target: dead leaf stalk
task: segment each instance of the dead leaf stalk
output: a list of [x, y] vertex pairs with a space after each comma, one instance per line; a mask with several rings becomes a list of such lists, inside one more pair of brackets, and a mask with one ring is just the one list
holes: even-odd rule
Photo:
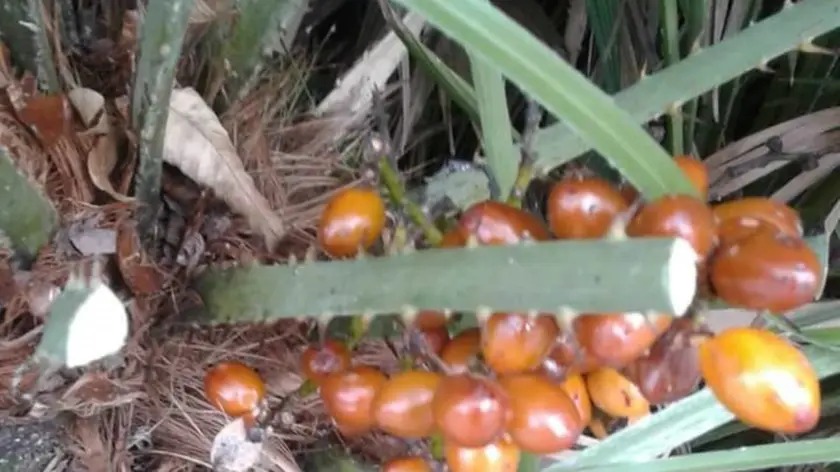
[[132, 92], [132, 124], [138, 132], [139, 140], [138, 152], [139, 160], [135, 191], [139, 206], [136, 216], [138, 232], [146, 238], [145, 242], [154, 258], [154, 228], [161, 204], [160, 191], [161, 186], [165, 132], [175, 69], [180, 56], [186, 29], [193, 2], [189, 0], [175, 0], [168, 2], [158, 2], [150, 4], [143, 22], [136, 77]]

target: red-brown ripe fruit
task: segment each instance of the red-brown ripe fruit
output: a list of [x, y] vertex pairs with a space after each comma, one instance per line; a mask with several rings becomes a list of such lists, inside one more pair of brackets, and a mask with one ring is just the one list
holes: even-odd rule
[[821, 402], [819, 381], [813, 368], [803, 353], [782, 338], [770, 332], [754, 328], [740, 327], [727, 329], [699, 346], [700, 369], [706, 384], [719, 401], [741, 421], [750, 426], [776, 433], [799, 434], [810, 431], [816, 426], [820, 416]]
[[730, 243], [742, 236], [751, 234], [754, 230], [770, 226], [785, 235], [796, 238], [802, 237], [803, 229], [799, 213], [794, 209], [783, 202], [764, 197], [748, 197], [713, 205], [712, 210], [719, 224], [719, 231]]
[[458, 227], [456, 227], [444, 233], [441, 240], [438, 244], [438, 248], [456, 248], [465, 246], [467, 241], [466, 236], [462, 234]]
[[432, 468], [426, 460], [420, 457], [398, 457], [400, 458], [395, 458], [388, 461], [382, 466], [382, 472], [432, 472]]
[[694, 197], [686, 195], [667, 195], [644, 205], [629, 223], [626, 229], [627, 234], [632, 237], [680, 237], [691, 244], [698, 256], [698, 262], [704, 260], [710, 253], [717, 243], [716, 222], [711, 209], [702, 201]]
[[320, 395], [326, 411], [334, 420], [336, 425], [343, 434], [350, 435], [358, 435], [366, 433], [376, 426], [372, 408], [374, 398], [386, 381], [385, 375], [380, 371], [374, 368], [366, 366], [355, 366], [347, 370], [330, 374], [325, 377], [320, 387]]
[[265, 397], [266, 389], [264, 382], [257, 372], [245, 364], [235, 361], [227, 361], [216, 364], [207, 371], [204, 378], [204, 393], [209, 402], [215, 407], [229, 416], [238, 417], [251, 414], [258, 408]]
[[585, 427], [572, 400], [558, 383], [553, 383], [543, 376], [535, 374], [515, 374], [501, 377], [499, 382], [510, 400], [510, 411], [506, 425], [506, 430], [515, 444], [524, 451], [539, 454], [551, 454], [571, 448]]
[[577, 342], [573, 336], [565, 334], [561, 334], [557, 339], [555, 344], [543, 362], [542, 371], [554, 379], [564, 379], [567, 375], [578, 374], [585, 374], [594, 370], [600, 366], [599, 361], [581, 346]]
[[596, 176], [586, 178], [568, 178], [557, 183], [553, 187], [548, 198], [548, 219], [550, 227], [555, 236], [560, 239], [584, 239], [601, 238], [607, 234], [612, 224], [618, 215], [628, 210], [629, 206], [619, 190], [607, 181]]
[[575, 318], [573, 322], [575, 337], [580, 347], [596, 360], [597, 364], [616, 368], [620, 368], [630, 363], [642, 355], [670, 325], [673, 318], [665, 315], [646, 316], [640, 313], [617, 313], [615, 314], [584, 314]]
[[695, 334], [694, 321], [687, 317], [676, 319], [667, 332], [662, 335], [653, 345], [647, 354], [636, 360], [624, 369], [624, 375], [635, 384], [651, 404], [661, 404], [675, 402], [691, 394], [699, 384], [700, 378], [698, 351], [694, 342]]
[[620, 417], [629, 418], [641, 416], [649, 413], [650, 405], [636, 385], [616, 370], [608, 367], [602, 367], [586, 375], [587, 388], [592, 402], [600, 410], [613, 417]]
[[438, 328], [421, 330], [420, 333], [424, 340], [428, 349], [431, 353], [439, 356], [450, 340], [449, 332], [446, 327], [442, 327]]
[[377, 426], [386, 433], [405, 439], [418, 439], [431, 435], [434, 430], [434, 416], [432, 410], [432, 401], [442, 378], [441, 373], [413, 370], [399, 373], [384, 383], [373, 400], [372, 411]]
[[541, 220], [532, 214], [501, 202], [493, 201], [485, 201], [473, 205], [464, 212], [458, 222], [457, 227], [465, 241], [471, 235], [476, 238], [479, 244], [490, 245], [500, 245], [516, 243], [528, 239], [539, 241], [548, 240], [550, 236], [546, 227]]
[[483, 447], [469, 448], [448, 441], [444, 443], [444, 456], [450, 472], [517, 472], [521, 453], [518, 447], [508, 440], [501, 439]]
[[504, 430], [508, 409], [508, 399], [502, 388], [492, 380], [468, 374], [458, 374], [444, 377], [440, 383], [432, 403], [432, 409], [436, 426], [441, 432], [445, 440], [469, 448], [476, 448], [486, 446], [498, 438]]
[[586, 425], [592, 420], [592, 410], [591, 401], [587, 390], [585, 381], [582, 375], [577, 373], [572, 373], [559, 385], [574, 403], [582, 425]]
[[481, 349], [481, 331], [477, 328], [470, 328], [462, 331], [448, 342], [444, 347], [440, 355], [441, 359], [449, 368], [452, 372], [464, 372], [468, 371], [471, 365], [475, 360]]
[[728, 246], [720, 248], [710, 262], [709, 272], [712, 286], [718, 297], [732, 305], [755, 310], [767, 310], [774, 313], [783, 313], [811, 302], [817, 295], [822, 282], [822, 269], [818, 258], [803, 240], [768, 231], [760, 231]]
[[323, 345], [315, 344], [308, 346], [301, 355], [301, 372], [307, 380], [316, 385], [320, 385], [325, 377], [330, 373], [343, 371], [349, 368], [351, 364], [351, 353], [345, 344], [339, 341], [333, 340], [324, 340]]
[[642, 195], [638, 191], [633, 185], [628, 182], [625, 182], [619, 185], [618, 189], [625, 201], [628, 205], [632, 205], [636, 203]]
[[448, 319], [442, 312], [432, 311], [420, 311], [412, 322], [413, 326], [417, 328], [424, 339], [429, 350], [435, 355], [439, 355], [445, 346], [449, 341], [449, 333], [447, 327]]
[[538, 368], [552, 347], [559, 332], [555, 319], [551, 316], [543, 315], [532, 317], [526, 314], [508, 313], [495, 313], [488, 318], [482, 333], [482, 346], [481, 350], [485, 363], [498, 374], [505, 374], [530, 371]]
[[380, 238], [385, 222], [385, 205], [380, 195], [375, 189], [365, 188], [347, 188], [334, 195], [328, 202], [322, 213], [318, 228], [318, 240], [321, 247], [326, 253], [335, 258], [351, 257], [356, 255], [360, 249], [368, 249]]
[[424, 310], [424, 311], [419, 311], [412, 322], [413, 326], [421, 330], [441, 328], [441, 327], [445, 328], [448, 323], [448, 319], [444, 313], [437, 311]]
[[704, 202], [708, 198], [709, 180], [708, 170], [702, 161], [690, 156], [683, 155], [674, 157], [674, 162], [682, 171], [686, 177], [697, 190]]
[[[739, 218], [732, 218], [718, 222], [718, 243], [719, 247], [729, 246], [742, 240], [760, 231], [779, 232], [778, 228], [772, 224], [765, 221], [750, 217], [741, 217]], [[800, 236], [792, 236], [788, 235], [797, 238]]]

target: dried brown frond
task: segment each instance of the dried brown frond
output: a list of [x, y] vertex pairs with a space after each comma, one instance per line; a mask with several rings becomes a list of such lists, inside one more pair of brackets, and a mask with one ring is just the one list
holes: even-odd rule
[[[148, 338], [148, 351], [142, 353], [147, 364], [146, 397], [136, 403], [135, 428], [142, 426], [154, 428], [154, 446], [151, 454], [161, 458], [179, 458], [181, 462], [172, 460], [170, 467], [178, 463], [181, 468], [171, 470], [192, 470], [189, 464], [206, 466], [213, 437], [230, 420], [210, 405], [203, 395], [203, 375], [207, 368], [221, 360], [238, 359], [256, 368], [266, 381], [271, 401], [276, 403], [299, 387], [302, 381], [297, 372], [297, 352], [304, 341], [295, 322], [283, 322], [267, 327], [219, 328], [177, 334], [162, 342]], [[313, 442], [316, 438], [316, 425], [329, 421], [321, 414], [306, 422], [295, 422], [278, 428], [266, 444], [263, 465], [258, 470], [271, 470], [298, 471], [291, 453]], [[289, 411], [294, 417], [319, 411], [316, 401], [309, 400], [292, 406]]]
[[333, 192], [347, 185], [354, 185], [360, 180], [358, 166], [350, 163], [358, 160], [362, 134], [353, 129], [343, 136], [335, 136], [329, 131], [336, 128], [334, 119], [309, 117], [301, 119], [300, 107], [303, 85], [311, 66], [311, 59], [293, 59], [283, 68], [270, 73], [245, 97], [234, 105], [222, 118], [223, 122], [239, 152], [245, 166], [254, 179], [257, 187], [275, 208], [280, 209], [287, 224], [295, 230], [304, 246], [314, 241], [312, 235], [324, 204]]
[[[71, 417], [66, 470], [113, 471], [194, 471], [207, 466], [212, 438], [230, 420], [209, 405], [203, 394], [203, 374], [210, 365], [224, 359], [239, 359], [255, 367], [267, 382], [272, 405], [292, 394], [301, 384], [297, 359], [307, 342], [300, 324], [292, 321], [252, 326], [216, 328], [166, 333], [157, 328], [167, 318], [201, 303], [187, 285], [190, 272], [169, 255], [157, 262], [169, 278], [160, 290], [139, 291], [128, 282], [113, 256], [106, 266], [107, 281], [126, 301], [133, 329], [122, 359], [98, 363], [69, 376], [51, 376], [42, 387], [37, 401], [48, 414], [64, 413]], [[314, 230], [326, 200], [339, 189], [363, 181], [361, 150], [367, 127], [347, 129], [345, 117], [311, 117], [300, 111], [312, 107], [303, 97], [313, 58], [297, 57], [284, 66], [272, 68], [245, 98], [232, 105], [222, 120], [256, 186], [299, 238], [278, 252], [298, 252], [314, 241]], [[19, 167], [42, 187], [61, 215], [61, 232], [73, 225], [115, 230], [132, 218], [133, 206], [129, 203], [98, 204], [105, 196], [94, 188], [86, 165], [92, 140], [77, 136], [79, 123], [47, 147], [20, 119], [7, 94], [0, 92], [0, 144], [9, 148]], [[0, 384], [8, 385], [16, 368], [34, 352], [51, 298], [73, 270], [93, 260], [58, 237], [43, 249], [24, 278], [12, 276], [9, 253], [0, 251], [0, 301], [6, 309], [0, 321]], [[240, 216], [234, 215], [208, 191], [169, 169], [163, 181], [168, 213], [163, 216], [163, 240], [180, 252], [190, 237], [201, 240], [198, 265], [280, 261], [286, 256], [269, 252]], [[98, 91], [126, 118], [128, 89], [136, 41], [136, 12], [128, 11], [119, 39], [99, 39], [68, 52], [57, 48], [61, 78]], [[323, 441], [342, 443], [316, 395], [290, 401], [265, 447], [264, 461], [257, 470], [299, 471], [294, 455], [323, 447]], [[351, 450], [378, 461], [404, 450], [404, 444], [378, 433], [344, 443]], [[228, 14], [229, 1], [197, 0], [189, 22], [192, 39], [200, 38], [209, 24]], [[355, 361], [394, 371], [399, 365], [386, 343], [370, 340], [358, 346]], [[195, 83], [195, 66], [204, 63], [188, 40], [177, 77]], [[124, 118], [113, 123], [129, 142], [128, 158], [134, 156], [131, 132]], [[14, 407], [6, 392], [0, 392], [0, 418], [7, 417]], [[128, 173], [110, 176], [116, 188], [124, 188], [132, 176]], [[33, 372], [23, 378], [22, 389], [32, 385], [35, 378]], [[0, 85], [4, 76], [0, 59]]]
[[85, 470], [91, 472], [130, 472], [135, 459], [128, 449], [138, 440], [136, 432], [131, 430], [131, 420], [134, 410], [130, 406], [125, 408], [115, 408], [104, 410], [95, 416], [85, 417], [76, 417], [71, 430], [67, 433], [71, 441], [68, 448], [72, 458], [67, 470]]
[[[174, 459], [165, 467], [182, 467], [162, 470], [195, 470], [187, 464], [206, 465], [213, 436], [230, 420], [210, 405], [203, 395], [203, 373], [212, 365], [223, 360], [238, 359], [256, 368], [266, 381], [270, 402], [275, 405], [299, 388], [303, 381], [298, 372], [298, 358], [307, 343], [297, 322], [289, 321], [266, 326], [214, 328], [173, 335], [164, 342], [149, 340], [147, 363], [146, 396], [135, 403], [136, 413], [134, 430], [142, 426], [154, 428], [154, 456]], [[316, 448], [321, 438], [332, 437], [333, 427], [316, 394], [289, 402], [266, 445], [264, 461], [256, 471], [299, 471], [292, 454]], [[380, 366], [388, 371], [396, 370], [398, 366], [390, 351], [383, 342], [369, 341], [359, 346], [357, 362]], [[392, 455], [394, 448], [404, 447], [381, 435], [371, 435], [346, 444], [354, 449], [363, 451], [368, 455], [379, 453], [378, 459]], [[162, 459], [161, 468], [168, 461]]]
[[34, 136], [29, 133], [16, 117], [10, 103], [4, 99], [0, 99], [0, 145], [6, 147], [19, 170], [27, 175], [37, 183], [43, 186], [53, 177], [54, 171], [47, 160], [43, 158], [43, 152]]

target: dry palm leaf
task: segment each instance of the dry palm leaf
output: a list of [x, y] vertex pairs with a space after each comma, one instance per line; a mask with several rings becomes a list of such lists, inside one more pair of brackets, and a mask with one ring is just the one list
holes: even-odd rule
[[[785, 153], [813, 153], [835, 148], [840, 138], [835, 130], [840, 126], [840, 107], [834, 107], [799, 117], [773, 126], [732, 143], [704, 159], [705, 164], [709, 167], [711, 185], [709, 195], [712, 201], [725, 197], [766, 176], [783, 167], [793, 164], [794, 160], [769, 158], [773, 153], [765, 144], [772, 138], [777, 139]], [[823, 178], [840, 164], [836, 153], [827, 153], [818, 158], [819, 164], [815, 169], [806, 171], [777, 192], [773, 197], [788, 200], [797, 196], [809, 186]], [[730, 170], [738, 168], [745, 169], [732, 175]]]
[[179, 168], [183, 173], [195, 181], [210, 188], [234, 210], [247, 218], [251, 226], [261, 232], [268, 247], [272, 248], [285, 235], [285, 225], [279, 216], [275, 214], [266, 198], [260, 193], [251, 177], [246, 171], [227, 132], [221, 124], [217, 116], [198, 93], [192, 87], [172, 90], [164, 147], [164, 161]]
[[119, 193], [113, 186], [110, 180], [110, 175], [118, 161], [117, 140], [111, 118], [105, 109], [105, 100], [103, 96], [94, 90], [83, 88], [75, 88], [68, 93], [68, 98], [75, 109], [84, 122], [85, 131], [79, 134], [80, 138], [85, 137], [90, 139], [90, 143], [87, 158], [87, 167], [91, 180], [96, 187], [121, 202], [129, 202], [133, 199]]

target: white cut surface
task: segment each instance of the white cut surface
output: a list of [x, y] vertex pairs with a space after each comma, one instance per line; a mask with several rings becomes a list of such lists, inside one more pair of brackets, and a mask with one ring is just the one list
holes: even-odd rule
[[68, 326], [65, 359], [66, 366], [71, 368], [80, 367], [116, 353], [123, 347], [127, 339], [129, 330], [129, 318], [124, 305], [112, 290], [105, 285], [101, 283], [78, 308], [74, 314]]

